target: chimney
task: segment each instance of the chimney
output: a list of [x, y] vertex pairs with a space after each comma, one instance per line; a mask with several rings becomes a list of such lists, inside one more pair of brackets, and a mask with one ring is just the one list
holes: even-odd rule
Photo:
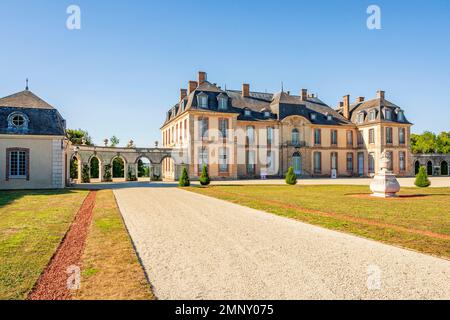
[[342, 109], [344, 104], [342, 101], [338, 103], [338, 109]]
[[381, 100], [384, 100], [385, 98], [385, 91], [380, 90], [378, 91], [377, 92], [377, 98]]
[[357, 97], [356, 99], [356, 103], [361, 103], [365, 101], [365, 97], [359, 96], [361, 97]]
[[207, 79], [207, 75], [206, 72], [200, 71], [198, 73], [198, 84], [200, 85], [204, 83]]
[[188, 94], [192, 93], [197, 88], [198, 84], [196, 81], [189, 81], [188, 90]]
[[180, 101], [184, 99], [187, 95], [187, 89], [180, 89]]
[[308, 96], [308, 92], [307, 89], [301, 89], [301, 99], [302, 101], [306, 101]]
[[245, 84], [242, 85], [242, 96], [245, 97], [250, 97], [250, 86], [251, 85], [243, 83]]
[[350, 117], [350, 95], [347, 95], [343, 97], [343, 116], [347, 119], [351, 118]]

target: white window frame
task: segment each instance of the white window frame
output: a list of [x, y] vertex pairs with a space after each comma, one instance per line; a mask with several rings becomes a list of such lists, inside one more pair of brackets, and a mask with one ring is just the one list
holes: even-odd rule
[[[8, 175], [10, 179], [26, 179], [27, 177], [27, 152], [22, 150], [14, 150], [9, 152], [9, 170]], [[14, 175], [13, 170], [13, 164], [16, 169], [16, 173]], [[16, 159], [12, 159], [14, 154]], [[24, 174], [20, 174], [18, 173], [23, 173]], [[22, 167], [23, 164], [23, 169]]]

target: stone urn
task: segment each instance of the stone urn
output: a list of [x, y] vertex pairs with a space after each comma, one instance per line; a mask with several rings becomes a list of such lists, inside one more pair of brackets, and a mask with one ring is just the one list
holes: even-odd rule
[[370, 185], [370, 188], [373, 193], [372, 196], [376, 197], [387, 198], [397, 197], [397, 194], [400, 190], [400, 186], [394, 174], [388, 169], [392, 160], [391, 160], [384, 151], [380, 160], [380, 169], [378, 173], [374, 176], [373, 180]]

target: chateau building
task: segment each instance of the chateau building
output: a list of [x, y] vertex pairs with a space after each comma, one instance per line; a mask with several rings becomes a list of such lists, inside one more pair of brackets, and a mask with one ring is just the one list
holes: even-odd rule
[[344, 96], [336, 110], [305, 89], [301, 90], [299, 95], [294, 95], [289, 92], [265, 93], [250, 91], [250, 84], [243, 84], [241, 90], [228, 90], [208, 81], [206, 72], [199, 72], [197, 81], [189, 81], [187, 89], [181, 89], [178, 101], [167, 113], [166, 119], [161, 128], [163, 147], [187, 149], [190, 161], [184, 164], [177, 164], [170, 158], [163, 159], [162, 168], [165, 179], [177, 179], [183, 166], [187, 167], [191, 178], [195, 179], [201, 172], [202, 167], [206, 165], [211, 176], [216, 179], [241, 179], [265, 176], [282, 177], [291, 165], [298, 176], [313, 177], [330, 177], [373, 176], [377, 171], [381, 155], [385, 150], [392, 161], [392, 171], [399, 176], [408, 176], [414, 174], [410, 149], [410, 130], [412, 125], [407, 119], [402, 108], [387, 100], [384, 91], [378, 91], [374, 99], [367, 100], [363, 97], [359, 97], [352, 103], [349, 95]]
[[27, 89], [26, 90], [0, 99], [0, 189], [20, 189], [63, 188], [66, 184], [66, 150], [68, 143], [65, 137], [65, 129], [66, 123], [57, 110]]

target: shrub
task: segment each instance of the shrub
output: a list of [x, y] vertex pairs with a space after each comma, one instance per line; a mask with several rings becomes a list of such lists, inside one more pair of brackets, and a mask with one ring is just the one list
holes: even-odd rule
[[89, 165], [85, 164], [83, 164], [82, 169], [81, 182], [84, 183], [89, 183], [90, 181], [90, 169]]
[[153, 174], [151, 178], [151, 181], [162, 181], [161, 176], [156, 174]]
[[297, 178], [294, 172], [294, 171], [293, 167], [290, 167], [287, 172], [286, 174], [286, 178], [285, 179], [287, 184], [292, 185], [296, 185], [297, 183]]
[[111, 182], [112, 180], [112, 175], [111, 171], [112, 167], [110, 164], [106, 164], [104, 167], [103, 181], [107, 182]]
[[199, 180], [200, 180], [201, 185], [205, 186], [210, 184], [210, 179], [207, 167], [205, 164], [202, 169], [202, 172]]
[[190, 182], [186, 167], [185, 169], [184, 167], [183, 170], [179, 180], [179, 186], [182, 187], [186, 187], [190, 186]]
[[131, 169], [128, 171], [128, 181], [136, 181], [138, 180], [136, 176], [137, 175], [134, 175]]
[[417, 187], [421, 187], [421, 188], [425, 187], [429, 187], [431, 184], [430, 180], [428, 178], [427, 171], [426, 173], [426, 168], [423, 166], [421, 166], [417, 175], [416, 174], [415, 184]]

